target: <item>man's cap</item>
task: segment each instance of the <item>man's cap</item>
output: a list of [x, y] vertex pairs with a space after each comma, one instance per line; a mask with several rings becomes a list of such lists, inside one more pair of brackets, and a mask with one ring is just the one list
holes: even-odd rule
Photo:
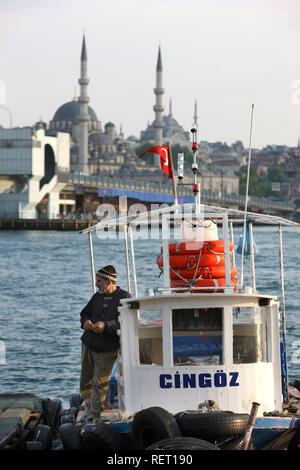
[[110, 281], [116, 282], [117, 280], [117, 273], [115, 267], [112, 265], [108, 265], [98, 270], [96, 273], [98, 275], [105, 279], [112, 280]]

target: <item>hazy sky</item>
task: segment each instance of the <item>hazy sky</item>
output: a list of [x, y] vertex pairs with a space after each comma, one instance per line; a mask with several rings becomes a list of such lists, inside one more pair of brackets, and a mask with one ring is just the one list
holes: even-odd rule
[[[200, 140], [232, 142], [240, 138], [248, 146], [251, 103], [255, 104], [253, 147], [260, 147], [267, 144], [280, 144], [295, 145], [300, 134], [300, 76], [300, 0], [0, 0], [0, 79], [6, 83], [6, 105], [12, 112], [14, 125], [20, 126], [31, 125], [41, 117], [48, 122], [60, 105], [72, 99], [79, 75], [79, 63], [83, 30], [87, 41], [90, 104], [101, 122], [113, 121], [118, 127], [122, 121], [125, 135], [138, 135], [153, 118], [155, 73], [158, 45], [161, 44], [164, 75], [164, 103], [166, 112], [171, 95], [174, 116], [187, 131], [192, 123], [194, 100], [198, 99], [199, 135]], [[0, 108], [0, 123], [7, 126], [9, 122], [7, 113]]]

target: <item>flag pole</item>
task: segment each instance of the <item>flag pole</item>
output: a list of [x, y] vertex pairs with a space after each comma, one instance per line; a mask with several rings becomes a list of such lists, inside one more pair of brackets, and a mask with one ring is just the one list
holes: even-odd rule
[[171, 166], [172, 176], [172, 182], [174, 197], [174, 202], [177, 207], [178, 203], [177, 188], [177, 186], [173, 164], [173, 158], [172, 153], [171, 146], [169, 142], [167, 142], [167, 144], [169, 148], [169, 153]]

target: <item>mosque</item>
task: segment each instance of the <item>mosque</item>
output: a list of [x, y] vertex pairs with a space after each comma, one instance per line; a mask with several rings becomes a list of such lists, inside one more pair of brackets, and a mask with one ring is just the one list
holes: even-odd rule
[[[71, 171], [87, 174], [119, 175], [135, 172], [135, 174], [144, 173], [159, 174], [159, 162], [156, 158], [151, 166], [145, 161], [137, 158], [134, 149], [140, 143], [148, 141], [155, 145], [159, 145], [167, 141], [184, 146], [190, 146], [189, 132], [184, 130], [173, 116], [172, 111], [172, 101], [170, 100], [168, 115], [164, 115], [163, 98], [164, 91], [163, 86], [163, 73], [161, 51], [159, 47], [156, 71], [156, 86], [154, 90], [156, 101], [154, 107], [155, 119], [140, 135], [140, 140], [132, 136], [125, 140], [121, 127], [119, 133], [113, 122], [107, 122], [103, 127], [94, 110], [89, 104], [88, 89], [89, 80], [88, 75], [88, 61], [85, 37], [83, 37], [80, 64], [80, 77], [78, 81], [80, 86], [80, 96], [61, 105], [55, 113], [46, 130], [46, 135], [55, 136], [59, 132], [65, 132], [70, 134], [70, 165]], [[194, 121], [197, 125], [197, 105], [195, 101]]]
[[127, 148], [121, 128], [119, 134], [115, 126], [112, 122], [108, 122], [104, 125], [104, 129], [93, 108], [89, 106], [88, 87], [89, 82], [88, 73], [88, 64], [87, 51], [85, 37], [83, 37], [81, 56], [81, 74], [79, 79], [80, 91], [80, 96], [73, 99], [73, 100], [63, 104], [58, 108], [49, 124], [47, 131], [47, 135], [55, 135], [59, 132], [65, 132], [69, 133], [71, 137], [70, 160], [70, 166], [72, 171], [87, 174], [115, 174], [125, 162], [126, 157], [130, 159], [131, 155]]

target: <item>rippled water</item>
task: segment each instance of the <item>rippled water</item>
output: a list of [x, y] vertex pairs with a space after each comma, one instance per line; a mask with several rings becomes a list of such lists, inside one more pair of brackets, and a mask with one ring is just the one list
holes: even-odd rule
[[[0, 338], [6, 342], [6, 365], [0, 365], [1, 391], [27, 391], [34, 392], [43, 397], [55, 397], [66, 401], [70, 394], [77, 393], [80, 369], [80, 336], [79, 313], [92, 294], [91, 285], [87, 237], [76, 232], [0, 231]], [[299, 367], [300, 356], [297, 352], [300, 348], [300, 290], [298, 281], [300, 260], [300, 230], [287, 228], [284, 231], [287, 314], [287, 335], [290, 379], [299, 376]], [[255, 227], [254, 236], [260, 252], [256, 257], [257, 286], [261, 292], [278, 294], [278, 261], [277, 232], [276, 228]], [[155, 261], [159, 252], [160, 242], [156, 240], [151, 241], [137, 240], [135, 244], [136, 252], [137, 271], [141, 279], [140, 292], [150, 287], [159, 287], [162, 282], [157, 276], [158, 270]], [[119, 270], [120, 285], [126, 288], [125, 262], [122, 242], [115, 240], [95, 240], [95, 261], [97, 267], [107, 264], [115, 264]], [[241, 228], [234, 233], [237, 239]]]

